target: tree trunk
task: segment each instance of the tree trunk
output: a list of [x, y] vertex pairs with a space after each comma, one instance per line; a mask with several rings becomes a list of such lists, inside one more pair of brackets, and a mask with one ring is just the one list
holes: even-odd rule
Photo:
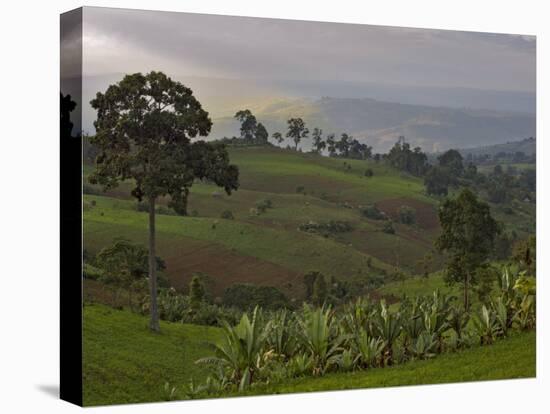
[[157, 284], [156, 267], [155, 234], [155, 199], [150, 197], [149, 202], [149, 274], [150, 296], [150, 313], [151, 317], [150, 322], [150, 330], [156, 332], [160, 332], [159, 322], [157, 300]]
[[469, 279], [470, 279], [469, 275], [469, 271], [466, 271], [466, 275], [464, 283], [464, 308], [466, 312], [469, 310]]

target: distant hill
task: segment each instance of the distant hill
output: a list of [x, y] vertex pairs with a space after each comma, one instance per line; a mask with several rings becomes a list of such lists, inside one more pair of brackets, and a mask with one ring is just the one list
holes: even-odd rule
[[[252, 102], [248, 106], [271, 133], [277, 131], [286, 132], [286, 120], [291, 117], [302, 117], [310, 128], [319, 127], [326, 133], [332, 132], [338, 134], [346, 132], [374, 147], [375, 151], [387, 151], [401, 134], [413, 145], [418, 145], [428, 152], [436, 152], [452, 148], [468, 148], [485, 142], [488, 146], [535, 135], [535, 115], [475, 109], [463, 109], [394, 103], [368, 99], [335, 98], [325, 97], [317, 100], [281, 98]], [[230, 117], [214, 118], [213, 137], [238, 135], [239, 124]], [[307, 140], [304, 144], [304, 149], [310, 148]]]
[[532, 138], [528, 138], [522, 140], [487, 146], [482, 146], [471, 148], [458, 149], [464, 157], [470, 154], [477, 156], [486, 154], [492, 156], [502, 152], [509, 153], [523, 152], [527, 156], [536, 155], [536, 139]]
[[[506, 91], [475, 90], [460, 88], [413, 87], [409, 86], [338, 81], [298, 81], [208, 78], [178, 76], [174, 77], [191, 88], [215, 123], [209, 140], [238, 134], [239, 124], [231, 117], [237, 110], [249, 108], [267, 128], [270, 133], [286, 131], [286, 120], [291, 117], [303, 117], [309, 128], [320, 127], [325, 133], [333, 132], [339, 135], [345, 131], [373, 146], [375, 151], [382, 152], [390, 148], [399, 135], [403, 135], [414, 145], [419, 145], [429, 153], [452, 148], [467, 148], [482, 145], [494, 145], [529, 137], [535, 135], [534, 94]], [[82, 81], [82, 91], [84, 106], [82, 125], [85, 132], [94, 134], [93, 122], [95, 113], [88, 104], [98, 91], [104, 91], [107, 86], [121, 79], [123, 73], [100, 76], [87, 76]], [[309, 144], [306, 140], [302, 148], [309, 149]]]

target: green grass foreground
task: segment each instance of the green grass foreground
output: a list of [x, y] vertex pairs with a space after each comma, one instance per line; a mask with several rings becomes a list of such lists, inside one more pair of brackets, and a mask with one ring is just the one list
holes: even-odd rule
[[[161, 334], [149, 333], [147, 326], [148, 318], [95, 304], [84, 306], [84, 343], [83, 372], [84, 402], [85, 406], [160, 401], [164, 399], [164, 383], [168, 382], [179, 389], [193, 378], [199, 382], [205, 381], [206, 373], [203, 367], [196, 365], [193, 361], [212, 354], [206, 343], [217, 340], [221, 333], [218, 328], [165, 322], [161, 321]], [[442, 354], [431, 360], [411, 362], [397, 366], [350, 373], [330, 374], [323, 377], [287, 380], [284, 384], [258, 385], [247, 391], [247, 395], [333, 390], [474, 381], [535, 377], [536, 371], [536, 336], [533, 331], [497, 341], [494, 345], [476, 348], [456, 353]]]
[[508, 379], [531, 378], [536, 376], [536, 332], [520, 333], [499, 341], [489, 346], [478, 347], [458, 352], [442, 354], [431, 360], [415, 361], [396, 366], [349, 373], [329, 374], [319, 378], [311, 377], [301, 379], [289, 380], [282, 384], [259, 386], [248, 392], [247, 395], [271, 394], [367, 388], [376, 388], [409, 385], [418, 385]]
[[218, 328], [194, 325], [186, 325], [161, 321], [161, 334], [153, 334], [148, 329], [148, 318], [133, 314], [125, 310], [118, 310], [102, 305], [93, 304], [84, 306], [83, 337], [83, 398], [85, 406], [146, 402], [163, 400], [163, 388], [166, 381], [174, 385], [182, 385], [192, 377], [204, 382], [206, 372], [193, 362], [199, 358], [209, 354], [208, 342], [217, 340], [221, 332]]

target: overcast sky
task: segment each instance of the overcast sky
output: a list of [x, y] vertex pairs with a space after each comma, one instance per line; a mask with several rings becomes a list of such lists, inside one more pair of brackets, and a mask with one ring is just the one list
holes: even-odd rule
[[140, 71], [161, 70], [174, 77], [191, 76], [247, 79], [315, 80], [380, 82], [403, 85], [457, 87], [535, 92], [535, 37], [526, 36], [416, 29], [347, 24], [252, 18], [101, 8], [84, 8], [84, 71], [87, 76]]

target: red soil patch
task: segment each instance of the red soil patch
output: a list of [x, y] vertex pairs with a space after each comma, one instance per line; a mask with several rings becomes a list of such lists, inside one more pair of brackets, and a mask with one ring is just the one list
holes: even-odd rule
[[402, 198], [388, 199], [376, 203], [377, 207], [387, 215], [397, 222], [398, 220], [398, 211], [400, 207], [405, 205], [414, 208], [416, 211], [416, 223], [420, 228], [429, 230], [438, 228], [439, 224], [436, 207], [431, 204], [411, 198], [401, 197]]
[[226, 288], [236, 283], [252, 283], [257, 285], [272, 286], [279, 288], [290, 298], [300, 296], [303, 288], [300, 276], [292, 271], [276, 264], [236, 252], [219, 245], [203, 242], [186, 243], [187, 241], [174, 248], [164, 249], [158, 246], [167, 265], [167, 275], [172, 285], [179, 290], [186, 291], [194, 273], [203, 273], [207, 278], [207, 287], [213, 296], [222, 296]]

